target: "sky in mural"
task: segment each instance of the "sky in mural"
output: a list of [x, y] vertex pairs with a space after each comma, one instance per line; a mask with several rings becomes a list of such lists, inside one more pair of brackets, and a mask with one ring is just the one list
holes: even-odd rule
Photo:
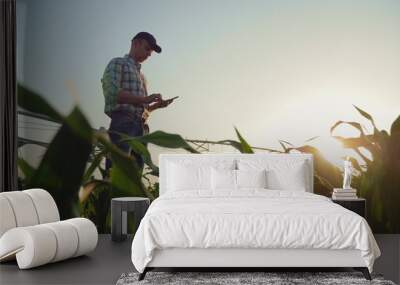
[[[337, 162], [346, 154], [337, 142], [330, 137], [329, 129], [337, 120], [358, 121], [368, 124], [353, 108], [353, 104], [367, 111], [375, 118], [378, 128], [389, 129], [392, 122], [400, 113], [400, 1], [306, 1], [257, 0], [247, 1], [220, 0], [216, 1], [165, 1], [91, 0], [77, 1], [45, 0], [21, 1], [17, 2], [18, 30], [18, 76], [20, 81], [43, 94], [52, 104], [66, 114], [74, 104], [79, 104], [95, 128], [108, 127], [109, 119], [103, 112], [104, 104], [100, 81], [104, 68], [110, 59], [128, 53], [131, 39], [138, 31], [148, 31], [154, 34], [163, 49], [162, 54], [153, 54], [142, 66], [148, 80], [150, 93], [161, 93], [165, 98], [181, 96], [166, 109], [154, 112], [150, 119], [150, 129], [182, 134], [185, 138], [218, 140], [235, 137], [233, 126], [237, 127], [252, 146], [279, 148], [278, 139], [287, 140], [297, 145], [314, 136], [320, 137], [311, 143], [319, 148], [329, 160]], [[20, 135], [33, 137], [46, 141], [54, 134], [53, 130], [20, 120]], [[336, 133], [344, 136], [358, 134], [344, 127]]]

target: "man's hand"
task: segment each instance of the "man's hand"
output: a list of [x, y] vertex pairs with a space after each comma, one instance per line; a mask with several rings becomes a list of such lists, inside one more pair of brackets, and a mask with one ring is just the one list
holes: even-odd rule
[[162, 100], [159, 102], [158, 103], [160, 104], [160, 108], [162, 108], [166, 107], [174, 101], [171, 99], [167, 99], [169, 100]]
[[156, 109], [163, 108], [167, 107], [167, 106], [173, 102], [173, 99], [163, 100], [161, 98], [161, 101], [159, 101], [149, 106], [149, 111], [152, 111]]
[[162, 101], [162, 97], [161, 94], [155, 93], [157, 94], [152, 94], [146, 97], [146, 103], [148, 104], [156, 102], [158, 102]]

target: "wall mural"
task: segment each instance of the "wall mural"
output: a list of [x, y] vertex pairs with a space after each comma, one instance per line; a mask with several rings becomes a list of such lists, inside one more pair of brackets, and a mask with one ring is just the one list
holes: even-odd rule
[[[169, 6], [162, 1], [155, 1], [170, 13], [161, 15], [146, 3], [133, 19], [121, 17], [109, 28], [102, 19], [111, 9], [106, 2], [60, 3], [77, 22], [72, 23], [69, 17], [54, 22], [54, 30], [41, 26], [55, 21], [52, 16], [61, 15], [60, 8], [51, 1], [40, 0], [35, 3], [21, 0], [17, 4], [18, 36], [19, 47], [17, 51], [19, 122], [19, 183], [21, 189], [37, 187], [47, 189], [55, 199], [62, 219], [78, 216], [88, 217], [96, 224], [100, 233], [110, 232], [110, 198], [125, 196], [158, 197], [158, 176], [157, 155], [161, 152], [187, 152], [200, 154], [211, 151], [251, 153], [258, 152], [287, 153], [311, 153], [314, 157], [314, 193], [330, 197], [334, 188], [341, 187], [343, 182], [343, 159], [348, 156], [354, 168], [351, 186], [357, 189], [358, 196], [366, 198], [368, 221], [375, 233], [400, 233], [400, 122], [398, 98], [399, 86], [387, 78], [397, 78], [400, 70], [389, 55], [400, 57], [390, 47], [400, 46], [400, 39], [389, 41], [386, 46], [375, 44], [374, 33], [364, 36], [365, 31], [345, 13], [347, 3], [328, 8], [314, 1], [288, 6], [275, 1], [267, 4], [260, 0], [252, 9], [241, 2], [212, 4], [215, 10], [208, 13], [202, 5], [193, 3], [185, 4], [200, 14], [183, 15], [178, 1], [171, 1]], [[107, 103], [113, 108], [125, 102], [109, 99], [119, 91], [116, 82], [120, 82], [123, 90], [139, 90], [147, 100], [141, 134], [119, 131], [108, 133], [111, 115], [107, 114]], [[364, 40], [368, 41], [369, 59], [387, 67], [393, 74], [376, 75], [375, 65], [367, 66], [361, 71], [354, 67], [365, 63], [357, 48]], [[139, 49], [132, 37], [142, 30], [151, 30], [162, 36], [155, 41], [147, 37], [140, 52], [134, 55], [131, 48]], [[143, 72], [124, 71], [123, 53], [132, 54], [142, 63]], [[118, 140], [133, 151], [130, 156], [115, 145]], [[127, 1], [119, 1], [118, 12], [134, 5]], [[360, 12], [353, 16], [372, 25], [370, 18]], [[346, 37], [347, 29], [357, 29], [359, 38]], [[100, 15], [93, 15], [92, 21], [82, 20], [92, 12], [94, 4]], [[346, 23], [346, 29], [333, 19], [340, 14]], [[361, 5], [372, 13], [375, 4], [369, 2]], [[326, 138], [341, 146], [335, 148], [323, 143]], [[196, 33], [183, 31], [182, 20], [186, 23]], [[322, 22], [322, 32], [314, 26], [314, 19]], [[331, 48], [335, 40], [348, 47]], [[87, 36], [96, 30], [101, 27], [98, 38]], [[162, 54], [146, 53], [152, 50], [157, 52], [158, 44], [162, 46]], [[316, 19], [321, 13], [330, 16], [324, 21]], [[382, 95], [379, 88], [386, 83], [386, 95]], [[159, 16], [155, 22], [143, 15]], [[158, 89], [166, 90], [160, 98]], [[381, 34], [377, 25], [376, 37]], [[173, 102], [166, 99], [178, 96]], [[202, 16], [210, 22], [202, 23]], [[114, 44], [114, 37], [122, 43]], [[380, 57], [383, 50], [388, 57]], [[331, 92], [342, 95], [328, 96]], [[279, 11], [280, 17], [271, 11]], [[243, 16], [237, 21], [236, 14]]]

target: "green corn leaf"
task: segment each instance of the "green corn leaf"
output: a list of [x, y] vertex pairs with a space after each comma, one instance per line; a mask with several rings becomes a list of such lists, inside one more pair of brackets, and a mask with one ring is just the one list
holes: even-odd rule
[[236, 127], [234, 128], [237, 136], [241, 145], [241, 152], [244, 153], [254, 153], [254, 152], [251, 147], [247, 142], [242, 136]]
[[120, 133], [118, 134], [123, 138], [122, 140], [126, 142], [131, 147], [132, 151], [139, 155], [143, 158], [144, 163], [150, 167], [153, 171], [153, 174], [158, 172], [158, 167], [154, 164], [152, 160], [151, 155], [147, 148], [138, 138], [134, 137], [130, 137], [124, 134]]
[[390, 132], [391, 134], [392, 135], [400, 133], [400, 116], [398, 116], [396, 120], [392, 123]]
[[354, 105], [352, 106], [364, 117], [370, 121], [374, 128], [374, 133], [378, 132], [377, 128], [376, 127], [375, 123], [371, 115]]
[[344, 121], [338, 121], [332, 126], [330, 130], [331, 134], [339, 125], [346, 124], [353, 126], [355, 128], [361, 132], [359, 133], [363, 136], [365, 136], [365, 135], [364, 131], [360, 123], [356, 122]]
[[93, 174], [96, 169], [97, 168], [99, 167], [106, 154], [106, 151], [104, 150], [95, 155], [95, 156], [89, 167], [86, 171], [83, 177], [82, 184], [83, 184], [87, 183]]
[[98, 168], [104, 180], [107, 176], [107, 171], [99, 166]]
[[284, 140], [280, 140], [278, 141], [293, 147], [294, 145], [291, 143], [287, 141]]
[[[361, 172], [363, 171], [363, 170], [356, 159], [353, 157], [348, 157], [350, 156], [346, 157], [349, 159], [352, 164], [353, 167], [357, 170]], [[345, 159], [344, 157], [343, 159]]]
[[[356, 137], [346, 138], [339, 136], [333, 136], [333, 138], [341, 142], [344, 148], [355, 148], [366, 147], [370, 144], [369, 141], [370, 140], [365, 140], [365, 138], [360, 137]], [[368, 135], [365, 137], [372, 139], [373, 137], [372, 135]]]
[[[299, 151], [303, 153], [309, 153], [313, 155], [314, 167], [315, 175], [322, 177], [321, 181], [323, 181], [323, 185], [330, 185], [334, 187], [340, 187], [342, 182], [342, 175], [340, 169], [336, 166], [328, 161], [318, 149], [312, 146], [308, 145], [304, 145], [299, 147], [289, 149]], [[326, 190], [332, 191], [332, 189], [315, 189], [314, 192], [318, 194], [318, 192], [322, 193], [328, 191]]]
[[[392, 124], [391, 129], [391, 133], [390, 138], [384, 140], [389, 142], [385, 145], [387, 146], [387, 150], [391, 158], [390, 161], [390, 168], [393, 169], [399, 173], [400, 173], [400, 115]], [[399, 183], [400, 184], [400, 180]]]
[[[374, 135], [365, 135], [365, 134], [362, 127], [360, 123], [356, 122], [341, 121], [337, 121], [330, 129], [331, 133], [331, 135], [335, 128], [342, 124], [346, 124], [352, 126], [361, 132], [360, 133], [359, 141], [363, 140], [362, 145], [362, 147], [366, 148], [369, 152], [370, 151], [373, 157], [379, 157], [381, 151], [379, 143], [380, 142], [376, 139], [380, 132], [376, 133], [375, 131]], [[344, 147], [353, 148], [358, 148], [361, 146], [346, 146], [345, 143], [350, 144], [348, 143], [355, 142], [356, 138], [352, 138], [351, 137], [352, 141], [346, 140], [343, 138], [339, 136], [334, 136], [336, 139], [341, 141], [344, 145]]]
[[291, 148], [289, 149], [286, 147], [284, 143], [280, 140], [278, 141], [281, 146], [283, 149], [286, 154]]
[[110, 142], [106, 140], [103, 136], [96, 136], [97, 140], [101, 143], [110, 154], [112, 162], [112, 167], [110, 173], [111, 183], [113, 187], [112, 192], [112, 197], [135, 196], [144, 197], [148, 196], [144, 189], [145, 188], [141, 180], [141, 171], [135, 160], [135, 159], [123, 152], [118, 148]]
[[334, 188], [335, 188], [328, 180], [321, 176], [316, 173], [314, 173], [314, 193], [318, 194], [319, 195], [323, 195], [329, 197], [332, 195], [333, 189]]
[[[240, 142], [233, 140], [223, 140], [219, 141], [215, 142], [216, 143], [215, 144], [228, 145], [229, 145], [236, 149], [240, 152], [242, 152], [242, 146]], [[212, 142], [209, 143], [213, 144], [214, 144], [215, 143]]]
[[314, 140], [318, 138], [319, 138], [319, 136], [315, 136], [313, 137], [308, 139], [304, 142], [309, 142]]
[[24, 109], [31, 112], [43, 115], [48, 117], [54, 121], [61, 123], [64, 121], [64, 117], [57, 111], [44, 99], [40, 95], [34, 91], [20, 84], [17, 84], [17, 95], [18, 105]]
[[29, 185], [29, 182], [33, 175], [35, 171], [35, 169], [25, 160], [21, 158], [18, 158], [17, 162], [18, 166], [23, 173], [25, 177], [25, 183], [28, 183]]
[[156, 131], [149, 134], [145, 135], [141, 137], [137, 137], [137, 140], [144, 144], [149, 143], [151, 143], [158, 146], [169, 148], [181, 148], [187, 150], [188, 152], [195, 153], [199, 153], [195, 149], [190, 146], [180, 135], [176, 134], [172, 134], [161, 131]]
[[80, 200], [81, 201], [80, 208], [80, 212], [81, 216], [90, 219], [96, 226], [99, 233], [110, 233], [110, 228], [109, 221], [107, 218], [109, 214], [110, 210], [111, 190], [112, 189], [110, 184], [104, 181], [98, 180], [94, 180], [89, 183], [83, 186], [79, 194]]
[[79, 199], [81, 203], [85, 202], [90, 196], [93, 193], [97, 190], [98, 190], [100, 186], [103, 187], [110, 187], [110, 183], [106, 181], [100, 180], [94, 179], [96, 180], [91, 180], [90, 182], [84, 183], [80, 189], [79, 194]]
[[[74, 216], [73, 209], [77, 200], [77, 196], [82, 180], [88, 159], [92, 149], [91, 141], [86, 139], [79, 135], [71, 128], [69, 124], [64, 123], [58, 131], [48, 147], [39, 166], [34, 173], [28, 184], [28, 188], [44, 188], [52, 195], [56, 202], [62, 219], [70, 218]], [[80, 134], [87, 133], [84, 137], [90, 137], [92, 130], [88, 122], [81, 112], [78, 108], [74, 108], [70, 115], [66, 119], [66, 121], [72, 121], [78, 123], [81, 129]]]
[[113, 188], [112, 192], [114, 197], [130, 196], [147, 197], [142, 184], [141, 185], [140, 177], [137, 177], [137, 173], [140, 171], [136, 163], [132, 159], [128, 157], [124, 158], [117, 155], [113, 154], [111, 155], [113, 164], [110, 171], [111, 181]]
[[[81, 121], [84, 116], [80, 110], [79, 113], [80, 115], [64, 117], [43, 98], [39, 94], [32, 90], [18, 83], [17, 87], [17, 91], [18, 105], [22, 108], [33, 113], [41, 115], [61, 124], [63, 123], [67, 123], [71, 129], [73, 131], [77, 134], [83, 138], [87, 140], [91, 140], [92, 130], [88, 131], [80, 126]], [[86, 118], [83, 120], [88, 124]], [[75, 109], [79, 109], [77, 106]]]

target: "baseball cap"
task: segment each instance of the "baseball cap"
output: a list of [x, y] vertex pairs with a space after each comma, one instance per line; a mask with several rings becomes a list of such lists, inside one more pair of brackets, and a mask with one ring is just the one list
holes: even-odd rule
[[162, 48], [158, 45], [157, 45], [155, 37], [151, 34], [147, 32], [140, 32], [134, 36], [133, 40], [138, 39], [143, 39], [147, 41], [150, 46], [155, 52], [160, 53], [161, 53]]

